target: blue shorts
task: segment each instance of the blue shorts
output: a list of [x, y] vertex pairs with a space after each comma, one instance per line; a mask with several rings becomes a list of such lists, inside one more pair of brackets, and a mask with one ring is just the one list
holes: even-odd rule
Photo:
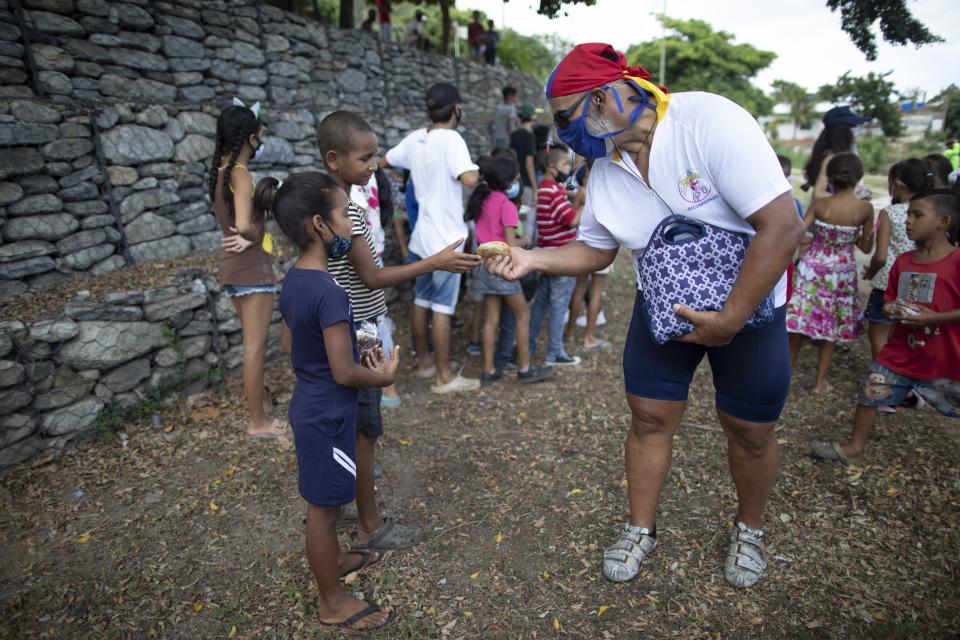
[[312, 417], [308, 420], [303, 421], [290, 417], [297, 457], [300, 495], [310, 504], [320, 507], [337, 507], [348, 503], [355, 498], [356, 472], [355, 459], [356, 437], [356, 414], [337, 417]]
[[275, 294], [277, 291], [277, 287], [275, 284], [255, 285], [236, 285], [227, 284], [223, 285], [223, 293], [229, 298], [243, 296], [256, 293], [270, 293]]
[[419, 276], [416, 280], [414, 304], [419, 307], [429, 309], [436, 313], [454, 316], [459, 293], [461, 274], [444, 271], [436, 271]]
[[709, 359], [713, 376], [716, 408], [740, 420], [757, 423], [768, 423], [777, 421], [788, 395], [790, 383], [789, 351], [785, 323], [786, 304], [776, 309], [773, 321], [755, 330], [740, 333], [728, 344], [717, 348], [675, 341], [660, 346], [652, 340], [642, 309], [643, 297], [639, 291], [625, 346], [623, 363], [626, 392], [632, 395], [657, 400], [686, 401], [693, 376], [704, 355]]
[[866, 406], [889, 406], [896, 407], [901, 404], [912, 390], [920, 395], [942, 415], [955, 418], [960, 417], [960, 382], [948, 379], [922, 380], [904, 376], [875, 362], [872, 364], [871, 371], [863, 381], [857, 400], [858, 404]]
[[480, 296], [491, 295], [505, 296], [524, 293], [520, 281], [508, 281], [489, 273], [482, 264], [474, 271], [473, 293]]
[[885, 302], [884, 298], [885, 290], [874, 287], [871, 291], [867, 305], [864, 314], [864, 319], [870, 323], [879, 324], [893, 324], [891, 320], [883, 314], [883, 307]]

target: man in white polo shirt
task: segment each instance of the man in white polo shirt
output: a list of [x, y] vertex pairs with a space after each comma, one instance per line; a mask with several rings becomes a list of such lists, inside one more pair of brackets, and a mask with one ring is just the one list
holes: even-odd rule
[[[464, 219], [463, 186], [474, 188], [479, 180], [478, 167], [472, 160], [465, 142], [456, 129], [462, 118], [461, 98], [455, 86], [447, 83], [438, 83], [429, 88], [426, 95], [427, 110], [433, 124], [429, 129], [423, 128], [410, 133], [396, 146], [386, 153], [382, 165], [408, 168], [416, 188], [419, 216], [409, 244], [410, 253], [418, 257], [431, 256], [459, 239], [464, 241], [469, 230]], [[451, 316], [455, 313], [461, 274], [443, 271], [436, 271], [416, 278], [415, 303], [412, 322], [419, 363], [418, 372], [419, 377], [434, 377], [433, 392], [442, 393], [479, 389], [480, 380], [466, 378], [451, 370], [450, 361]], [[430, 359], [427, 337], [429, 314], [433, 312], [431, 337], [436, 361]]]
[[[512, 256], [488, 261], [487, 268], [501, 277], [518, 278], [533, 270], [556, 276], [593, 273], [611, 264], [621, 246], [631, 251], [635, 268], [659, 222], [674, 213], [752, 236], [739, 276], [721, 312], [700, 312], [678, 306], [673, 310], [694, 325], [695, 331], [661, 346], [653, 341], [641, 308], [644, 292], [639, 291], [624, 351], [625, 388], [633, 419], [625, 447], [630, 515], [618, 541], [604, 552], [603, 573], [613, 581], [623, 582], [636, 577], [641, 560], [657, 545], [655, 520], [660, 491], [671, 463], [672, 440], [685, 410], [689, 384], [700, 361], [707, 355], [713, 372], [718, 416], [727, 438], [729, 462], [739, 501], [724, 569], [725, 580], [737, 587], [750, 587], [764, 575], [762, 514], [777, 472], [778, 450], [774, 427], [789, 391], [790, 374], [785, 326], [785, 269], [801, 237], [801, 226], [789, 185], [759, 125], [745, 110], [719, 95], [699, 92], [672, 94], [648, 81], [649, 75], [642, 67], [632, 67], [610, 45], [595, 43], [576, 46], [555, 69], [546, 87], [559, 137], [581, 156], [594, 159], [577, 241], [549, 251], [512, 249]], [[751, 332], [741, 332], [750, 315], [773, 290], [776, 310], [773, 321]]]

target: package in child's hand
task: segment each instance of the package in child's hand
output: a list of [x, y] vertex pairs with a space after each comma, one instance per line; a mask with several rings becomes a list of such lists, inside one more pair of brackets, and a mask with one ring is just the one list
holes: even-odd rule
[[376, 324], [364, 320], [356, 333], [358, 347], [361, 358], [377, 350], [382, 348], [382, 342]]

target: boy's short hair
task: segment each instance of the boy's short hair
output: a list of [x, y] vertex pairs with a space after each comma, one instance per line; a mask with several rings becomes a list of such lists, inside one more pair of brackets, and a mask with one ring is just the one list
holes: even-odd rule
[[322, 120], [317, 132], [318, 143], [322, 156], [326, 156], [327, 152], [333, 151], [339, 154], [345, 154], [355, 147], [356, 136], [365, 133], [374, 133], [370, 124], [360, 116], [352, 112], [340, 110], [330, 114]]
[[490, 154], [490, 157], [509, 157], [516, 161], [518, 158], [517, 152], [513, 148], [509, 147], [503, 147], [499, 146], [493, 148]]
[[960, 238], [960, 196], [949, 190], [943, 189], [935, 189], [916, 194], [911, 198], [911, 202], [922, 200], [926, 200], [930, 202], [938, 215], [949, 217], [951, 221], [947, 230], [947, 235], [951, 244], [957, 245]]
[[543, 165], [547, 167], [554, 165], [569, 157], [569, 149], [564, 143], [554, 143], [544, 152]]
[[790, 174], [792, 171], [792, 162], [790, 158], [786, 156], [781, 154], [777, 154], [777, 158], [781, 166], [782, 170], [785, 174]]
[[518, 93], [517, 89], [511, 86], [505, 86], [502, 90], [502, 96], [504, 100], [516, 95]]

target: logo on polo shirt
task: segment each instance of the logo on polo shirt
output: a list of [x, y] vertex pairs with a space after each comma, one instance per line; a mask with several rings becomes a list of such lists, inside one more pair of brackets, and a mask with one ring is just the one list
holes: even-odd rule
[[678, 190], [681, 197], [688, 203], [695, 204], [702, 202], [712, 193], [712, 187], [708, 181], [699, 173], [691, 169], [687, 169], [686, 174], [679, 179], [678, 184]]

